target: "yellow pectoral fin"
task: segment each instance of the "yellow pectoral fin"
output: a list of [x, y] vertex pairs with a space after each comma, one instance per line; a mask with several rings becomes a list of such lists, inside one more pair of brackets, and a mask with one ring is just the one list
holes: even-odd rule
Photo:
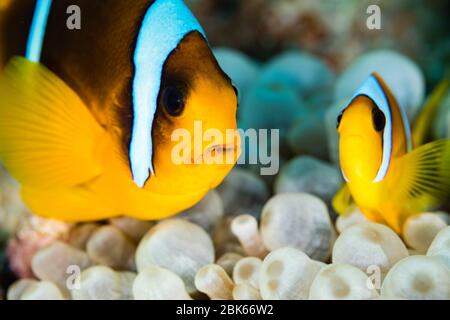
[[450, 196], [450, 140], [439, 140], [419, 147], [406, 155], [396, 160], [393, 164], [396, 175], [388, 189], [390, 194], [385, 196], [393, 200], [393, 204], [396, 204], [401, 209], [401, 214], [413, 214], [430, 209], [434, 206], [438, 205]]
[[23, 185], [49, 188], [74, 186], [92, 179], [101, 174], [102, 166], [99, 157], [99, 143], [103, 143], [104, 130], [100, 126], [75, 92], [53, 73], [45, 67], [21, 57], [13, 57], [0, 77], [0, 160], [14, 177]]
[[335, 195], [332, 200], [332, 205], [337, 214], [342, 215], [344, 214], [349, 207], [353, 202], [352, 196], [349, 188], [347, 184], [344, 184], [341, 188]]

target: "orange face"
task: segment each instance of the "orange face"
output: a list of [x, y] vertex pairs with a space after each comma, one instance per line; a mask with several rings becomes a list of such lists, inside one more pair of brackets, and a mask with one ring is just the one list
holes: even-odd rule
[[166, 194], [175, 193], [179, 194], [197, 192], [201, 190], [208, 190], [218, 185], [233, 167], [239, 155], [240, 142], [237, 133], [236, 115], [237, 109], [237, 99], [236, 92], [227, 76], [221, 71], [206, 42], [197, 32], [187, 36], [166, 62], [159, 96], [158, 107], [152, 133], [154, 144], [154, 151], [153, 162], [155, 175], [150, 177], [144, 187], [153, 193]]
[[356, 98], [342, 114], [339, 120], [338, 130], [340, 137], [339, 147], [340, 149], [340, 161], [341, 167], [347, 179], [351, 180], [366, 181], [373, 181], [381, 165], [383, 154], [383, 131], [384, 127], [383, 120], [383, 115], [370, 99], [364, 96], [361, 96]]

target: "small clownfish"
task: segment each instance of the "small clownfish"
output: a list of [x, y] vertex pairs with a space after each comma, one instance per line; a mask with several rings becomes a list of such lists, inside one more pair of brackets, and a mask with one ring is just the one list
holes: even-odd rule
[[367, 218], [373, 221], [386, 224], [401, 235], [403, 224], [408, 216], [425, 211], [438, 204], [450, 195], [450, 140], [441, 140], [429, 143], [413, 149], [410, 129], [407, 117], [397, 103], [393, 95], [379, 75], [373, 73], [358, 90], [347, 107], [342, 111], [337, 120], [337, 128], [339, 135], [339, 154], [341, 170], [345, 179], [352, 198]]
[[[203, 130], [213, 129], [224, 134], [236, 128], [237, 92], [228, 76], [221, 70], [211, 51], [202, 28], [182, 0], [136, 0], [131, 2], [120, 0], [97, 1], [87, 0], [27, 0], [12, 2], [0, 18], [0, 43], [2, 51], [0, 65], [4, 67], [0, 75], [0, 162], [21, 185], [21, 195], [28, 207], [38, 215], [68, 221], [89, 221], [124, 215], [140, 219], [156, 220], [175, 214], [195, 204], [212, 188], [216, 187], [235, 165], [230, 160], [223, 164], [197, 163], [180, 164], [172, 161], [172, 151], [179, 141], [172, 141], [171, 135], [175, 129], [185, 129], [194, 136], [195, 123], [201, 121]], [[211, 141], [202, 141], [205, 158], [213, 153], [226, 155], [227, 159], [237, 160], [239, 152], [239, 137], [232, 143], [211, 146]], [[70, 30], [66, 27], [67, 7], [77, 4], [81, 9], [81, 30]]]

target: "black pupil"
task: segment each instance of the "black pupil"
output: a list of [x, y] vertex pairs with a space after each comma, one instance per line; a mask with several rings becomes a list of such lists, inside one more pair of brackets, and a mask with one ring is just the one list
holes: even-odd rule
[[165, 88], [164, 95], [164, 104], [169, 114], [173, 116], [179, 116], [182, 112], [184, 108], [184, 104], [185, 104], [183, 95], [181, 91], [177, 88], [172, 86]]
[[382, 111], [377, 108], [374, 108], [372, 111], [373, 125], [376, 131], [380, 132], [385, 128], [386, 120], [384, 115]]

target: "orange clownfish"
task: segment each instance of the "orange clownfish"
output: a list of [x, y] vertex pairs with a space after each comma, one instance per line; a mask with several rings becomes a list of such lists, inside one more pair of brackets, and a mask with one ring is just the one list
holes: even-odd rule
[[[213, 129], [223, 133], [236, 128], [237, 93], [231, 81], [220, 68], [210, 49], [203, 30], [182, 0], [138, 0], [130, 2], [121, 0], [98, 1], [86, 0], [28, 0], [11, 2], [6, 10], [1, 12], [0, 41], [2, 52], [0, 62], [4, 67], [0, 74], [0, 162], [21, 185], [21, 196], [33, 212], [42, 216], [69, 221], [89, 221], [124, 215], [141, 219], [160, 219], [177, 213], [195, 204], [212, 188], [216, 187], [234, 166], [231, 160], [223, 163], [211, 162], [178, 163], [172, 160], [172, 151], [179, 142], [170, 138], [176, 128], [193, 133], [195, 123], [201, 121], [204, 130]], [[211, 146], [209, 141], [204, 141], [204, 150], [210, 154], [223, 154], [236, 161], [239, 151], [239, 142]], [[70, 30], [66, 27], [67, 9], [71, 4], [80, 7], [82, 15], [81, 30]]]
[[393, 95], [379, 75], [373, 73], [358, 90], [347, 107], [342, 111], [337, 120], [337, 128], [339, 135], [339, 156], [341, 169], [351, 195], [356, 204], [367, 218], [373, 221], [387, 224], [397, 232], [401, 233], [404, 222], [408, 216], [425, 211], [438, 204], [450, 195], [450, 140], [441, 140], [429, 143], [413, 149], [410, 129], [407, 117], [398, 104]]

